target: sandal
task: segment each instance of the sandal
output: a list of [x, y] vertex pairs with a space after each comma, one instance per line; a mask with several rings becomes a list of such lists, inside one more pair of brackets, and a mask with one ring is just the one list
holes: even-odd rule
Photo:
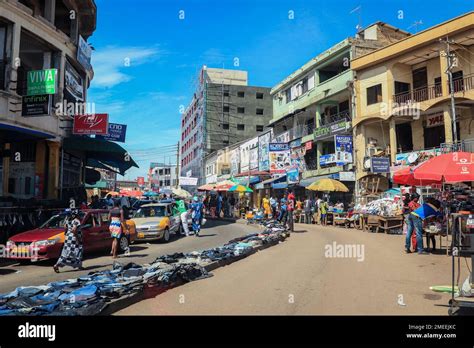
[[59, 273], [59, 270], [58, 266], [54, 265], [56, 266], [53, 266], [53, 270], [57, 273]]

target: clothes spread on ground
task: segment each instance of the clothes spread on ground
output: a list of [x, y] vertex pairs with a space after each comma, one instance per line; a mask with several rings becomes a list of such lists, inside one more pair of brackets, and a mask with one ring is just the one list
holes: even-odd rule
[[49, 315], [53, 316], [94, 315], [103, 312], [112, 301], [134, 295], [152, 288], [167, 289], [188, 282], [212, 276], [206, 269], [207, 266], [217, 263], [218, 267], [225, 264], [220, 262], [231, 262], [251, 254], [257, 248], [266, 244], [277, 243], [287, 238], [286, 227], [275, 222], [266, 225], [263, 231], [236, 238], [221, 246], [207, 250], [184, 253], [178, 252], [158, 257], [154, 262], [148, 265], [141, 265], [134, 263], [122, 264], [118, 262], [114, 262], [112, 269], [92, 272], [86, 275], [73, 279], [53, 282], [40, 286], [20, 287], [9, 293], [0, 295], [0, 315]]

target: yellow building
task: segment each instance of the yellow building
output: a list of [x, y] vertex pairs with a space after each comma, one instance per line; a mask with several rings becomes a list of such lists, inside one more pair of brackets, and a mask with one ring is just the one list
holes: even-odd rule
[[[393, 170], [393, 166], [410, 164], [441, 152], [451, 150], [454, 145], [468, 151], [474, 150], [474, 43], [474, 11], [435, 26], [380, 49], [353, 60], [351, 66], [355, 73], [354, 89], [356, 104], [356, 113], [354, 121], [355, 153], [358, 180], [370, 173], [377, 173], [370, 165], [371, 161], [370, 157], [380, 155], [388, 157]], [[456, 124], [451, 112], [451, 100], [448, 71], [447, 45], [446, 40], [450, 42], [449, 48], [452, 55], [452, 71]], [[456, 126], [458, 142], [454, 138], [454, 123]]]

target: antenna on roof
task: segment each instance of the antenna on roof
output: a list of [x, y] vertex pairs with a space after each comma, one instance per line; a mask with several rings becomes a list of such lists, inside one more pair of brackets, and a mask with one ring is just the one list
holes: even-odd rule
[[357, 11], [358, 15], [358, 23], [356, 27], [357, 32], [359, 32], [362, 28], [362, 7], [361, 5], [357, 6], [357, 7], [350, 11], [350, 14], [356, 13]]
[[423, 25], [423, 24], [422, 20], [417, 20], [419, 21], [415, 21], [410, 27], [407, 28], [410, 29], [414, 27], [415, 29], [415, 33], [419, 32], [418, 31], [418, 27], [419, 25]]

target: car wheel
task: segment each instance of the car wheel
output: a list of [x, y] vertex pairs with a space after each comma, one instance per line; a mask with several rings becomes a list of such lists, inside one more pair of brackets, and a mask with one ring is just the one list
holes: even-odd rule
[[170, 238], [170, 233], [168, 228], [166, 228], [164, 232], [163, 237], [161, 239], [162, 242], [167, 243], [169, 242]]
[[129, 249], [129, 243], [128, 239], [125, 235], [121, 236], [121, 237], [119, 241], [119, 247], [120, 251], [124, 252]]

